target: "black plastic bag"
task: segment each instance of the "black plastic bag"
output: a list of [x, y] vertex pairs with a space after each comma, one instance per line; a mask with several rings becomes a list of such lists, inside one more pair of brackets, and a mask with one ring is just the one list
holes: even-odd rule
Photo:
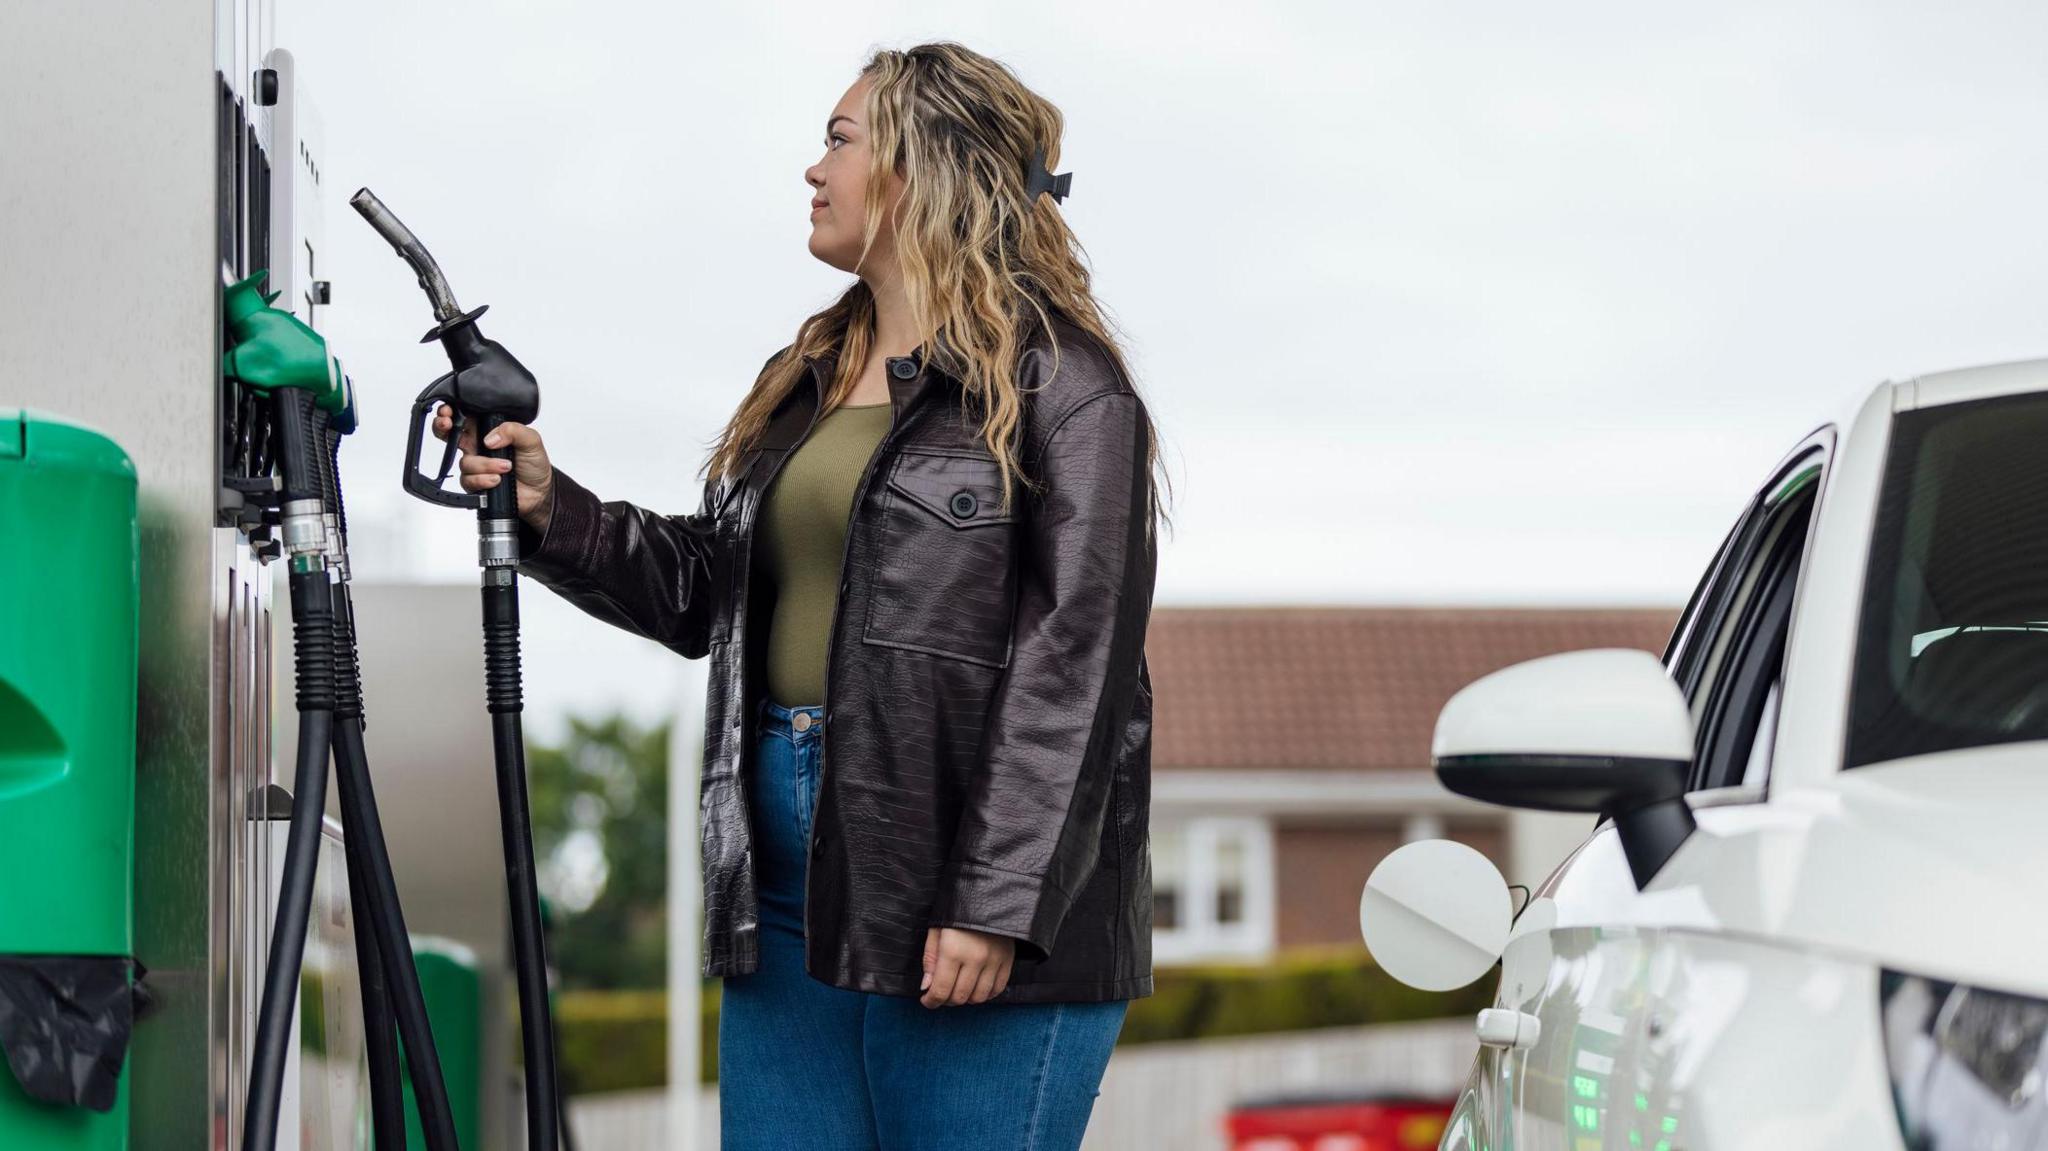
[[114, 1106], [135, 1016], [135, 991], [130, 982], [131, 959], [124, 956], [62, 956], [0, 955], [0, 1047], [14, 1076], [29, 1096], [47, 1103], [106, 1112]]

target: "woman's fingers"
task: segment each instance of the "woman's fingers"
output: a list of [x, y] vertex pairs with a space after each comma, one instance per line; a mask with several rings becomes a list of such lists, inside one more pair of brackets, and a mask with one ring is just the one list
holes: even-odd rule
[[497, 426], [485, 440], [485, 446], [494, 449], [509, 445], [515, 449], [530, 450], [540, 446], [540, 438], [538, 433], [528, 426], [517, 422], [506, 422]]
[[1007, 987], [1014, 963], [1014, 950], [1001, 937], [975, 931], [936, 928], [928, 930], [924, 965], [933, 975], [920, 1001], [926, 1007], [982, 1003], [1000, 994]]
[[[452, 409], [445, 403], [439, 403], [430, 427], [434, 435], [445, 442], [449, 437], [454, 425]], [[466, 421], [459, 446], [464, 450], [474, 450], [474, 424]]]
[[990, 962], [985, 964], [971, 994], [968, 999], [969, 1003], [982, 1003], [989, 999], [997, 991], [999, 970], [997, 963]]
[[955, 1006], [964, 1005], [970, 1002], [982, 970], [981, 963], [970, 961], [962, 964], [961, 974], [956, 981], [953, 994], [949, 998], [949, 1004]]
[[[461, 488], [470, 492], [483, 492], [498, 486], [503, 476], [513, 470], [513, 461], [485, 455], [476, 450], [476, 424], [472, 421], [465, 421], [458, 446], [461, 452], [458, 469]], [[523, 425], [509, 424], [502, 426], [487, 439], [492, 447], [497, 447], [509, 438], [515, 445], [536, 448], [541, 444], [538, 434]], [[437, 438], [446, 441], [452, 432], [454, 412], [448, 404], [440, 403], [436, 407], [431, 426]]]
[[458, 466], [461, 484], [466, 491], [477, 492], [485, 491], [498, 486], [503, 476], [511, 470], [513, 462], [475, 453], [465, 453], [461, 458]]
[[920, 1001], [928, 1008], [944, 1005], [951, 1001], [961, 970], [960, 960], [941, 949], [933, 971], [932, 983]]

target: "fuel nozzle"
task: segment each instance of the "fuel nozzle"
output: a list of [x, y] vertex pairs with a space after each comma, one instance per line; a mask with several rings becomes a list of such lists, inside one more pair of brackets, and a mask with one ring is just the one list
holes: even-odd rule
[[[482, 334], [476, 322], [488, 309], [488, 304], [464, 313], [434, 258], [419, 239], [367, 188], [362, 188], [349, 202], [413, 269], [434, 310], [437, 323], [422, 338], [421, 343], [440, 341], [454, 369], [429, 384], [417, 399], [412, 411], [404, 486], [415, 497], [445, 506], [475, 508], [495, 519], [516, 519], [516, 504], [510, 483], [483, 495], [444, 490], [464, 427], [471, 420], [476, 420], [479, 450], [502, 459], [510, 453], [482, 448], [482, 439], [503, 422], [529, 423], [537, 417], [540, 399], [537, 380], [507, 349]], [[419, 451], [435, 405], [445, 402], [454, 410], [454, 423], [437, 472], [431, 477], [418, 468]]]

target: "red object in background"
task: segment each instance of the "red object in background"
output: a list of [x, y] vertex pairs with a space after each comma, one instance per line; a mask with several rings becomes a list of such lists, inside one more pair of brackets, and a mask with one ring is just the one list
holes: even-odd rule
[[1455, 1100], [1418, 1098], [1410, 1096], [1296, 1095], [1248, 1100], [1237, 1104], [1224, 1120], [1231, 1151], [1433, 1151], [1439, 1144]]

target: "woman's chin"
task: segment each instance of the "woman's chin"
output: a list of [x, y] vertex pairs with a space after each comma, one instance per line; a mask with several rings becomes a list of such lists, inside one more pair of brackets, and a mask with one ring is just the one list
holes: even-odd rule
[[818, 231], [815, 227], [808, 243], [808, 248], [813, 257], [842, 272], [851, 272], [855, 262], [853, 255], [840, 250], [833, 245], [821, 241]]

